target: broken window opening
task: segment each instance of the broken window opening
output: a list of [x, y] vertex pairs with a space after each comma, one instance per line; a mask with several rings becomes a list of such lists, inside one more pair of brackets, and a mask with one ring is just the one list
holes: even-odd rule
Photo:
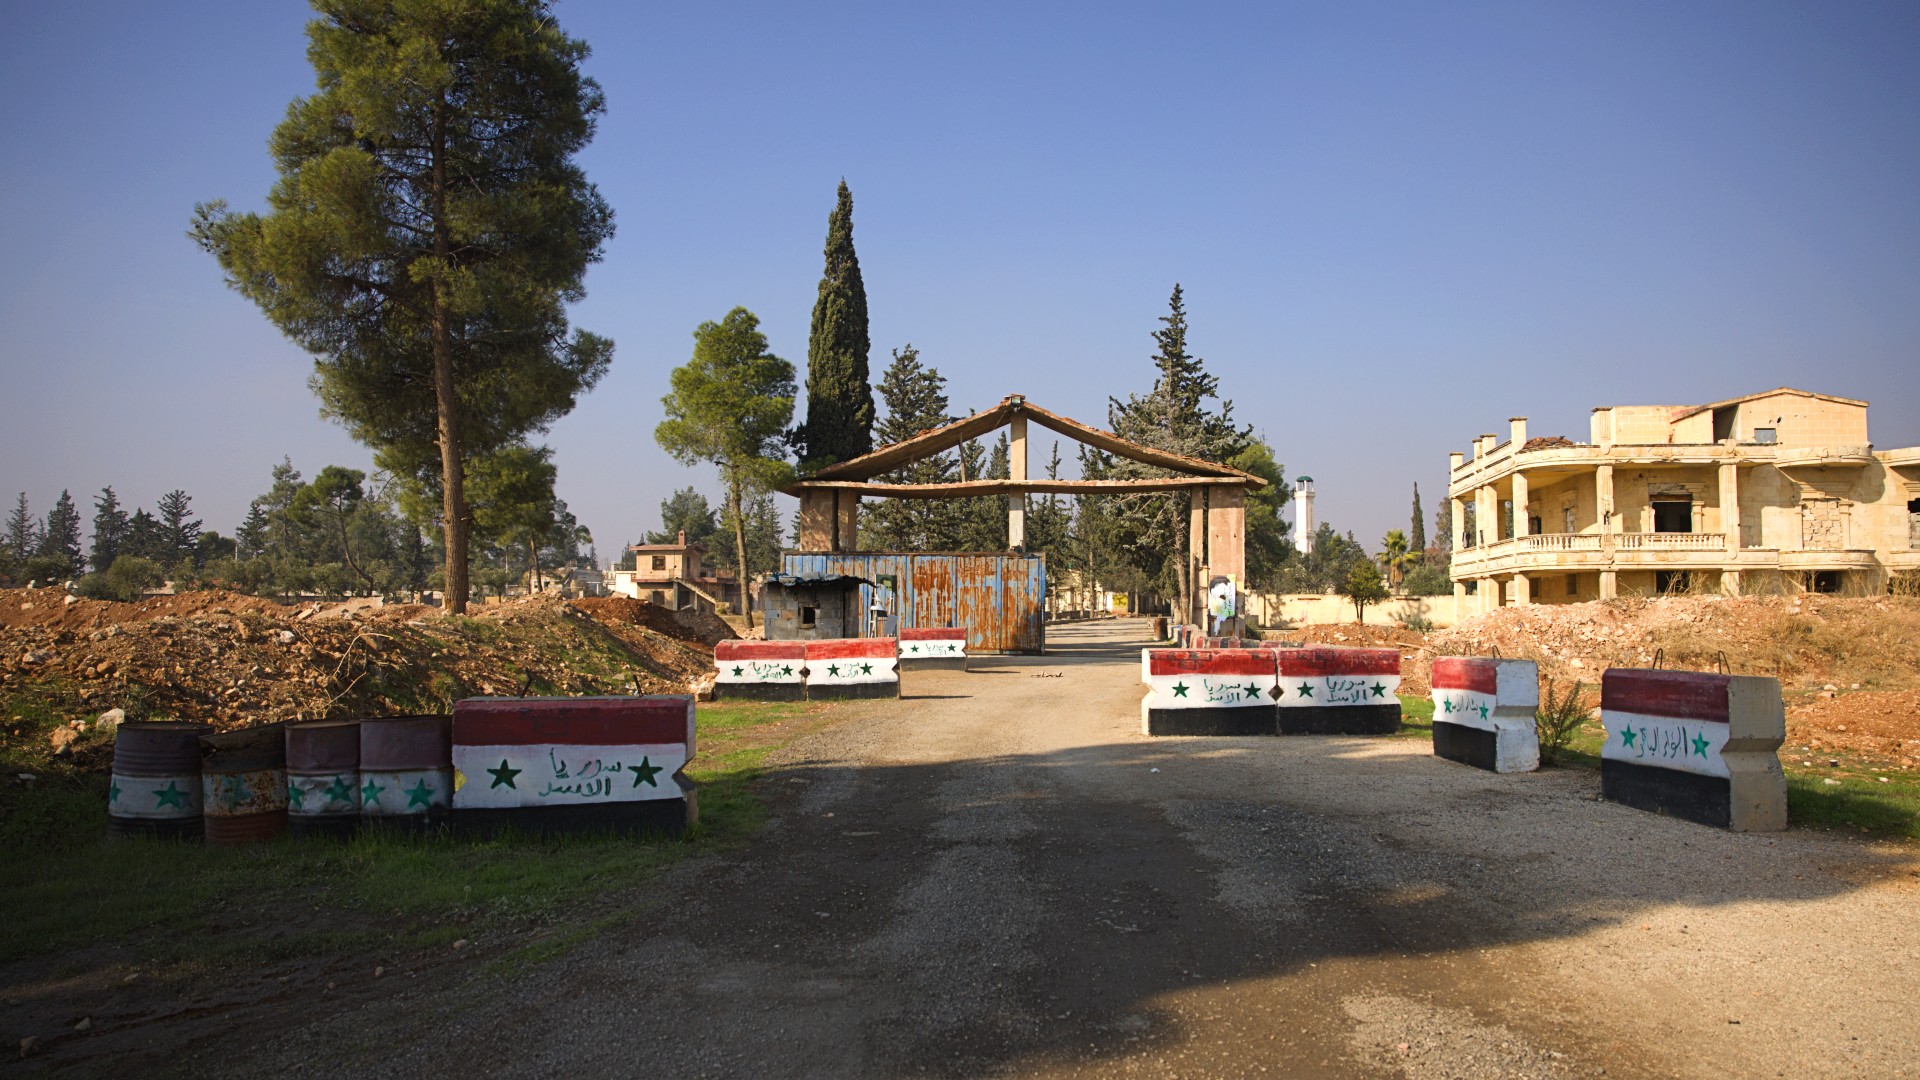
[[1692, 533], [1692, 504], [1690, 499], [1679, 500], [1665, 498], [1652, 502], [1654, 522], [1654, 533]]

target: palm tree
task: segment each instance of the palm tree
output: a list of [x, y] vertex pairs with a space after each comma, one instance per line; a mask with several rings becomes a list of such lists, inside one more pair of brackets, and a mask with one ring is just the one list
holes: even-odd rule
[[1390, 584], [1396, 587], [1403, 578], [1405, 569], [1411, 565], [1417, 555], [1411, 551], [1407, 536], [1402, 530], [1394, 529], [1388, 532], [1383, 539], [1380, 561]]

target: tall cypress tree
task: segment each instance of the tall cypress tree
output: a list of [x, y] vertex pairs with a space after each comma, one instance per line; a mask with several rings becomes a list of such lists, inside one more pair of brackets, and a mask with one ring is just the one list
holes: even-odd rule
[[1417, 482], [1413, 486], [1413, 497], [1411, 515], [1410, 548], [1416, 554], [1424, 551], [1427, 546], [1426, 532], [1423, 509]]
[[875, 407], [869, 379], [870, 343], [867, 300], [853, 241], [852, 198], [844, 179], [838, 187], [837, 205], [830, 216], [825, 248], [825, 267], [812, 317], [808, 351], [807, 418], [795, 434], [803, 470], [811, 470], [857, 457], [871, 451]]

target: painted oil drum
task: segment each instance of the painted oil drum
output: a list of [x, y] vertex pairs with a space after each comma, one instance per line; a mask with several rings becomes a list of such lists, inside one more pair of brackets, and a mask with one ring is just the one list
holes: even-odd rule
[[288, 832], [297, 836], [349, 837], [359, 825], [361, 797], [359, 720], [338, 721], [310, 721], [285, 726], [288, 785]]
[[202, 785], [206, 843], [216, 846], [231, 846], [265, 842], [286, 832], [288, 801], [284, 724], [271, 724], [201, 737]]
[[445, 812], [450, 807], [453, 788], [453, 771], [451, 757], [451, 716], [438, 715], [367, 719], [359, 723], [360, 811], [364, 819], [419, 819]]
[[115, 838], [146, 836], [199, 839], [203, 829], [201, 794], [201, 753], [198, 739], [212, 730], [208, 725], [180, 722], [136, 722], [122, 724], [117, 731], [108, 797], [108, 836]]

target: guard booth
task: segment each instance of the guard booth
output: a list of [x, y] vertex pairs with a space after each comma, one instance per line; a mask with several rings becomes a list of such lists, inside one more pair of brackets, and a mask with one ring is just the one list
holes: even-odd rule
[[761, 576], [761, 610], [766, 640], [827, 640], [879, 635], [862, 632], [866, 625], [863, 594], [871, 584], [862, 578], [831, 572], [791, 572]]
[[813, 580], [840, 579], [861, 581], [853, 606], [860, 612], [859, 633], [845, 636], [896, 637], [903, 629], [965, 627], [968, 654], [1040, 654], [1045, 651], [1045, 558], [1014, 553], [946, 554], [920, 553], [787, 553], [783, 558], [783, 577]]

